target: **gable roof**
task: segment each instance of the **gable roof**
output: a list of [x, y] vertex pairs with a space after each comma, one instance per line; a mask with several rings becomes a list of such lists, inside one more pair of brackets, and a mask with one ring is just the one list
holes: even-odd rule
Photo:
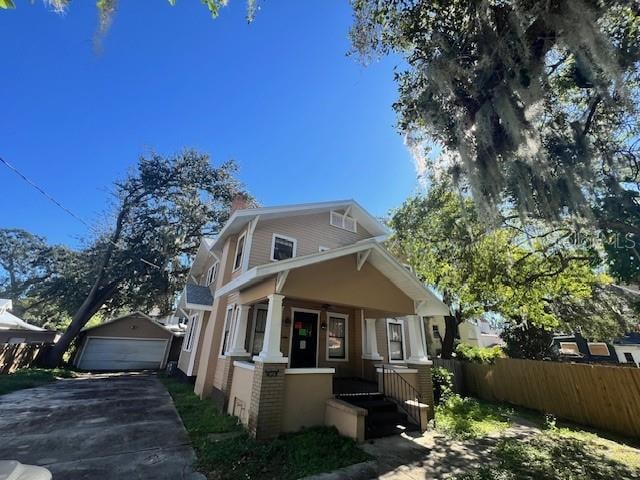
[[0, 330], [11, 330], [16, 329], [20, 330], [41, 331], [46, 331], [46, 329], [30, 324], [23, 320], [17, 317], [6, 310], [0, 310]]
[[237, 290], [246, 288], [276, 274], [289, 270], [303, 267], [364, 251], [370, 250], [366, 260], [386, 277], [409, 297], [417, 303], [417, 313], [424, 316], [441, 315], [449, 315], [450, 311], [446, 305], [410, 271], [409, 271], [381, 246], [375, 238], [371, 238], [343, 247], [299, 257], [295, 257], [269, 264], [257, 266], [245, 272], [216, 291], [215, 298], [223, 296]]
[[82, 333], [101, 327], [107, 326], [120, 321], [134, 317], [143, 319], [149, 322], [158, 328], [164, 331], [169, 333], [173, 333], [172, 331], [157, 323], [152, 318], [145, 314], [139, 311], [135, 311], [127, 314], [90, 327], [86, 327], [81, 330], [81, 334]]

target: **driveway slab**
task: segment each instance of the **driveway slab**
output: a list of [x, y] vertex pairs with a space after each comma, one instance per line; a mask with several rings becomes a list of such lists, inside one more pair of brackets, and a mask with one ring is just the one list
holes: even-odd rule
[[23, 463], [44, 466], [51, 471], [55, 480], [105, 479], [188, 479], [199, 478], [192, 468], [195, 457], [185, 430], [168, 393], [160, 381], [153, 374], [106, 374], [102, 375], [83, 375], [78, 378], [61, 380], [45, 386], [23, 390], [0, 396], [0, 459], [14, 459]]

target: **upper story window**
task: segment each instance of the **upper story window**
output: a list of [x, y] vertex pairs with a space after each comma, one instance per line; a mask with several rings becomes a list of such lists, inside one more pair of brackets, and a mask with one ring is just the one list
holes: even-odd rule
[[239, 269], [242, 264], [246, 234], [244, 232], [237, 240], [236, 248], [236, 252], [234, 262], [233, 271]]
[[332, 210], [330, 213], [330, 225], [355, 233], [357, 230], [357, 225], [355, 219], [345, 214], [340, 213]]
[[205, 286], [208, 286], [215, 282], [215, 278], [216, 279], [219, 262], [215, 262], [207, 271], [206, 284]]
[[282, 260], [295, 257], [296, 253], [297, 242], [296, 239], [288, 237], [278, 234], [273, 234], [272, 246], [271, 251], [271, 260], [273, 261]]
[[195, 336], [196, 330], [198, 326], [199, 320], [199, 315], [195, 315], [191, 317], [191, 321], [188, 328], [187, 337], [185, 342], [183, 342], [183, 349], [188, 352], [192, 351], [193, 344], [195, 340]]

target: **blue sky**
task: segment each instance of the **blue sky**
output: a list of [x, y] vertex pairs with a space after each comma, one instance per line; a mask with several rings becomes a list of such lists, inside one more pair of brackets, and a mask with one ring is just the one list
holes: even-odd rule
[[[254, 23], [247, 26], [245, 1], [233, 0], [214, 21], [198, 0], [179, 0], [173, 9], [166, 1], [123, 1], [98, 55], [91, 45], [96, 26], [95, 1], [75, 1], [63, 17], [48, 11], [43, 4], [17, 0], [18, 9], [0, 12], [0, 31], [4, 40], [0, 97], [0, 154], [77, 214], [94, 223], [106, 209], [111, 182], [124, 175], [142, 153], [154, 150], [167, 155], [189, 146], [209, 153], [215, 163], [234, 158], [240, 166], [240, 178], [262, 204], [269, 205], [354, 198], [376, 215], [384, 215], [418, 187], [412, 159], [395, 127], [395, 115], [391, 106], [397, 95], [392, 73], [396, 60], [385, 59], [365, 67], [348, 54], [351, 13], [347, 0], [263, 1]], [[77, 245], [88, 228], [61, 211], [0, 164], [2, 227], [19, 227], [46, 236], [50, 241]]]

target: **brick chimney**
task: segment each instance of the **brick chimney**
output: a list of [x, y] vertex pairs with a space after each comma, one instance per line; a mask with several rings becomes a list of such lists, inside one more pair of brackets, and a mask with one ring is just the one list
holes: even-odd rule
[[244, 193], [237, 193], [233, 198], [231, 203], [230, 214], [231, 215], [237, 210], [247, 209], [252, 207], [251, 203], [248, 196]]

